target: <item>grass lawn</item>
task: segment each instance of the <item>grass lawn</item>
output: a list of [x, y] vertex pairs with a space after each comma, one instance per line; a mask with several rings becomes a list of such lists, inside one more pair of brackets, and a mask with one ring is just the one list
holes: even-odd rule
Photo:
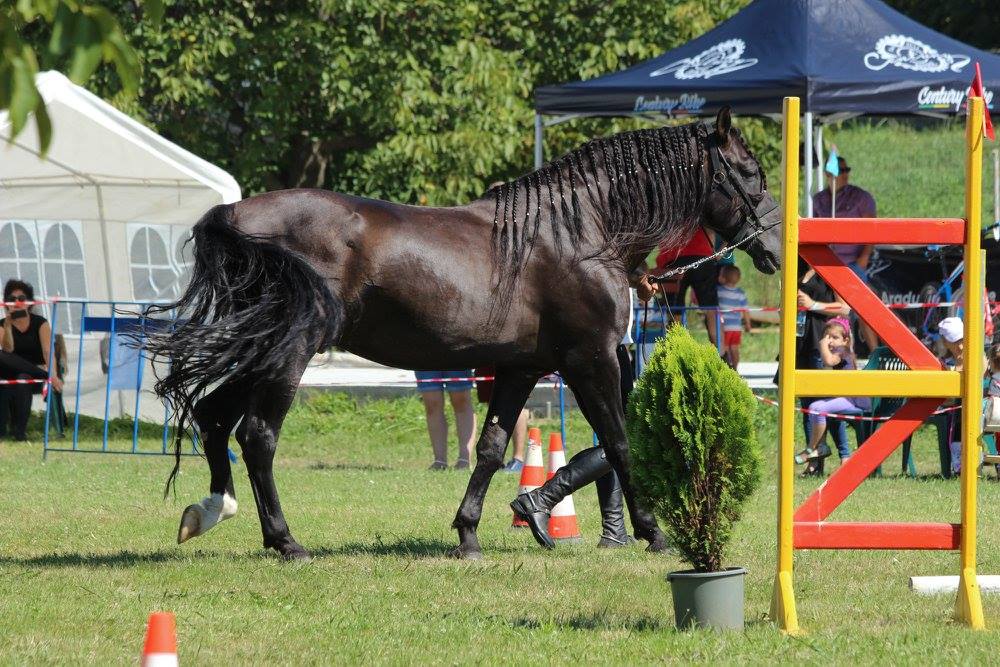
[[[775, 478], [771, 469], [738, 527], [727, 560], [747, 567], [747, 633], [675, 632], [665, 573], [685, 567], [674, 556], [648, 555], [640, 548], [598, 552], [599, 515], [592, 486], [574, 497], [586, 543], [543, 553], [527, 532], [511, 530], [507, 503], [516, 492], [517, 478], [499, 474], [487, 500], [479, 534], [488, 558], [478, 563], [455, 562], [442, 554], [456, 542], [449, 524], [468, 480], [467, 472], [427, 472], [431, 457], [417, 398], [359, 404], [344, 396], [324, 395], [295, 407], [283, 435], [275, 471], [294, 536], [316, 555], [312, 562], [286, 564], [261, 549], [258, 522], [241, 462], [236, 469], [241, 514], [182, 547], [173, 543], [182, 507], [206, 495], [208, 474], [203, 460], [185, 459], [175, 498], [160, 499], [171, 461], [166, 458], [55, 454], [42, 463], [39, 445], [0, 443], [4, 510], [0, 515], [0, 621], [3, 663], [134, 663], [140, 651], [146, 616], [156, 608], [177, 613], [181, 659], [185, 664], [258, 663], [639, 663], [664, 662], [987, 662], [996, 652], [996, 632], [973, 633], [951, 621], [952, 595], [921, 599], [907, 590], [908, 575], [957, 573], [957, 554], [906, 552], [799, 552], [796, 557], [796, 595], [805, 637], [786, 638], [765, 620], [774, 568]], [[958, 483], [930, 477], [913, 480], [890, 476], [867, 481], [832, 518], [884, 520], [958, 520]], [[979, 572], [1000, 574], [1000, 526], [995, 518], [1000, 488], [992, 477], [981, 484]], [[934, 472], [937, 455], [929, 434], [921, 433], [915, 446], [920, 473]], [[760, 407], [760, 437], [774, 461], [775, 409]], [[589, 444], [591, 435], [577, 413], [570, 419], [570, 449]], [[989, 627], [1000, 624], [1000, 597], [983, 597]], [[796, 483], [800, 499], [818, 483]], [[886, 469], [898, 470], [898, 454]]]

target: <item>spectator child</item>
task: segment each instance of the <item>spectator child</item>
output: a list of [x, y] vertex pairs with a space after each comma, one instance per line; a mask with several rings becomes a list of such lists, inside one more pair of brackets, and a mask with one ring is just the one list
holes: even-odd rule
[[[806, 448], [795, 457], [797, 463], [809, 463], [802, 476], [812, 474], [817, 462], [831, 455], [831, 448], [823, 441], [827, 428], [825, 413], [846, 414], [859, 414], [871, 407], [870, 399], [863, 397], [835, 397], [813, 401], [810, 405], [810, 441]], [[857, 366], [852, 344], [849, 321], [845, 318], [837, 317], [828, 321], [823, 331], [823, 336], [817, 347], [825, 368], [836, 370], [855, 370]], [[843, 462], [850, 457], [851, 453], [846, 441], [837, 440], [837, 446], [840, 457]]]
[[[751, 332], [751, 320], [748, 312], [721, 312], [721, 317], [723, 332], [723, 356], [732, 368], [736, 369], [739, 363], [742, 331]], [[717, 292], [719, 309], [734, 308], [748, 308], [748, 302], [745, 292], [737, 286], [741, 277], [741, 270], [736, 265], [723, 265], [720, 270], [719, 284]]]
[[[819, 348], [830, 316], [846, 318], [850, 313], [850, 309], [840, 296], [836, 294], [804, 260], [800, 259], [798, 263], [798, 274], [799, 288], [797, 302], [800, 309], [797, 320], [795, 355], [795, 369], [819, 370], [825, 367]], [[848, 447], [847, 427], [845, 421], [836, 421], [831, 434], [837, 442], [838, 451]], [[823, 475], [824, 459], [819, 459], [806, 470], [812, 475]], [[805, 411], [802, 415], [805, 438], [807, 442], [811, 441], [811, 422], [808, 415]], [[808, 409], [816, 398], [810, 397], [800, 397], [801, 408]]]
[[[964, 324], [962, 319], [957, 317], [949, 317], [942, 320], [938, 325], [940, 337], [946, 351], [945, 355], [941, 360], [943, 368], [959, 371], [963, 370], [964, 356]], [[950, 411], [948, 421], [949, 445], [951, 457], [951, 475], [959, 475], [961, 468], [961, 437], [962, 409]], [[991, 374], [987, 392], [992, 396], [996, 390], [1000, 396], [1000, 385], [995, 386], [996, 381], [1000, 381], [1000, 376], [994, 374], [1000, 366], [996, 365], [997, 347], [990, 350], [989, 357], [983, 358], [984, 364]]]
[[[940, 339], [945, 349], [945, 353], [941, 360], [942, 368], [961, 371], [963, 366], [964, 348], [964, 323], [962, 319], [957, 317], [948, 317], [941, 320], [938, 325]], [[961, 454], [961, 436], [962, 410], [958, 409], [948, 413], [948, 438], [950, 454], [950, 470], [952, 475], [960, 474]], [[955, 402], [949, 401], [947, 405], [955, 405]]]

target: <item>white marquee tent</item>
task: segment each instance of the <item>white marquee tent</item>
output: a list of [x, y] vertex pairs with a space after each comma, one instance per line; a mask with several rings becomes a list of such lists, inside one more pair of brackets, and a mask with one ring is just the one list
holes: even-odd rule
[[[173, 298], [185, 280], [189, 264], [181, 250], [191, 227], [212, 204], [235, 202], [241, 198], [240, 187], [231, 175], [162, 137], [55, 71], [39, 74], [36, 82], [52, 121], [53, 137], [48, 153], [42, 158], [33, 120], [13, 142], [0, 140], [0, 281], [15, 275], [34, 283], [37, 295], [124, 300]], [[0, 112], [0, 136], [9, 137], [9, 118]], [[73, 334], [73, 321], [59, 328]]]

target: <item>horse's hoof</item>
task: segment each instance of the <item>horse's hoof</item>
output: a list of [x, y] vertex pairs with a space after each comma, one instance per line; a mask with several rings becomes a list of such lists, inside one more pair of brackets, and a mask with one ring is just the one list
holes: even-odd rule
[[302, 546], [295, 542], [291, 542], [272, 546], [279, 554], [284, 561], [308, 561], [312, 558], [310, 553]]
[[625, 547], [634, 544], [636, 540], [632, 537], [626, 534], [624, 541], [620, 541], [615, 537], [611, 537], [602, 535], [597, 544], [597, 549], [616, 549]]
[[201, 529], [201, 509], [199, 505], [195, 504], [188, 506], [183, 512], [177, 536], [177, 543], [181, 544], [194, 537], [199, 536]]
[[644, 551], [651, 553], [676, 553], [676, 549], [672, 547], [663, 534], [660, 534], [651, 541]]
[[478, 549], [472, 549], [459, 545], [459, 546], [449, 551], [448, 556], [454, 559], [476, 561], [481, 560], [483, 557], [482, 551]]
[[198, 503], [190, 505], [183, 512], [177, 538], [178, 544], [203, 534], [219, 523], [234, 516], [237, 512], [237, 504], [235, 499], [227, 493], [223, 494], [214, 493]]

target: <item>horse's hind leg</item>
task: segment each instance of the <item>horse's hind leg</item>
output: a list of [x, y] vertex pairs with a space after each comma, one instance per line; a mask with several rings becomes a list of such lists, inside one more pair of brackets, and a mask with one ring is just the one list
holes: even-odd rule
[[300, 355], [299, 359], [291, 358], [287, 376], [279, 380], [263, 383], [252, 397], [245, 415], [236, 432], [236, 437], [242, 449], [262, 529], [264, 547], [274, 549], [287, 559], [308, 558], [308, 552], [293, 539], [283, 515], [273, 477], [273, 460], [282, 424], [293, 400], [299, 381], [309, 357]]
[[459, 534], [460, 544], [449, 553], [456, 558], [476, 559], [482, 557], [481, 549], [476, 532], [481, 516], [484, 499], [493, 475], [502, 465], [504, 451], [521, 410], [541, 374], [537, 372], [497, 368], [494, 391], [476, 449], [477, 461], [466, 491], [453, 523]]
[[235, 515], [237, 508], [228, 453], [229, 436], [238, 419], [245, 411], [245, 404], [240, 398], [241, 392], [231, 385], [222, 384], [196, 403], [194, 411], [194, 423], [203, 447], [210, 470], [210, 495], [198, 503], [188, 506], [183, 512], [177, 538], [179, 544], [192, 538], [203, 534], [220, 522]]

